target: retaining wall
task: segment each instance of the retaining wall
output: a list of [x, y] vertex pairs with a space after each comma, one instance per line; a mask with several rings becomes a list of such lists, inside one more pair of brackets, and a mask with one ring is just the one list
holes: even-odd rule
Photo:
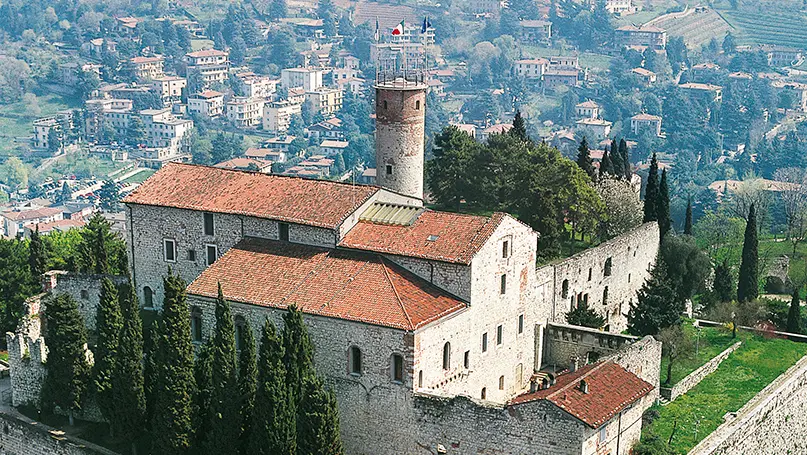
[[699, 383], [707, 376], [717, 370], [720, 364], [743, 343], [739, 341], [734, 344], [710, 360], [705, 364], [688, 375], [680, 381], [670, 388], [660, 388], [661, 396], [670, 401], [674, 400], [694, 387]]
[[59, 431], [38, 422], [33, 421], [17, 414], [12, 412], [0, 412], [0, 454], [5, 455], [118, 455], [116, 453], [74, 437], [66, 435]]

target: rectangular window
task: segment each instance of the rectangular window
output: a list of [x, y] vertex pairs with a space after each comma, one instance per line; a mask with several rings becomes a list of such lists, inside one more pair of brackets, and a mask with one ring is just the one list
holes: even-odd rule
[[599, 439], [598, 443], [601, 444], [605, 443], [607, 438], [607, 427], [608, 426], [604, 425], [600, 428], [599, 435], [598, 439]]
[[403, 382], [403, 357], [400, 355], [393, 355], [393, 380], [397, 382]]
[[187, 259], [188, 261], [195, 262], [196, 260], [196, 251], [192, 249], [189, 249], [187, 252]]
[[393, 166], [391, 165], [386, 165], [386, 175], [392, 175], [393, 173]]
[[504, 295], [506, 292], [506, 284], [507, 278], [506, 274], [502, 274], [500, 278], [500, 294]]
[[286, 223], [279, 223], [279, 239], [282, 241], [289, 241], [289, 225]]
[[486, 352], [487, 350], [488, 339], [488, 335], [487, 333], [483, 333], [482, 338], [482, 352]]
[[508, 240], [504, 240], [502, 244], [502, 258], [506, 258], [505, 259], [509, 257], [509, 242]]
[[204, 234], [210, 236], [214, 236], [214, 221], [212, 213], [203, 213], [204, 225]]
[[176, 262], [176, 244], [175, 240], [171, 239], [164, 239], [164, 260], [167, 262]]
[[522, 334], [524, 329], [524, 316], [523, 314], [518, 316], [518, 334]]
[[470, 363], [470, 351], [465, 351], [464, 356], [464, 360], [463, 364], [465, 369], [469, 369]]
[[503, 334], [503, 326], [501, 325], [500, 324], [497, 328], [497, 345], [501, 345], [502, 344]]
[[218, 255], [217, 246], [215, 245], [206, 245], [206, 262], [208, 266], [212, 265], [216, 260]]

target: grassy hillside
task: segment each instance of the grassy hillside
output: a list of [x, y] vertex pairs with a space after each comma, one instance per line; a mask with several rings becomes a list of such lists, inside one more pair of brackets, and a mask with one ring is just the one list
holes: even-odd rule
[[747, 9], [722, 11], [721, 13], [731, 25], [735, 28], [734, 32], [740, 44], [772, 44], [807, 49], [807, 15], [802, 11], [788, 11], [781, 9], [763, 9], [749, 8]]
[[682, 17], [677, 14], [671, 14], [659, 17], [652, 22], [652, 25], [667, 30], [669, 36], [682, 36], [688, 47], [695, 49], [699, 49], [704, 45], [709, 43], [712, 38], [714, 38], [721, 42], [731, 27], [716, 11], [709, 9], [704, 12], [692, 12]]

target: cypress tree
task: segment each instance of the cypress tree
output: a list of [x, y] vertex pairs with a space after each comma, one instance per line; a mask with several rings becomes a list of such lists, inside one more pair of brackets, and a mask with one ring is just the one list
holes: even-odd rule
[[284, 356], [283, 343], [273, 324], [267, 319], [262, 332], [258, 365], [258, 382], [248, 442], [249, 453], [255, 455], [293, 455], [297, 453], [295, 407], [291, 401], [289, 384], [285, 381], [287, 376], [283, 360]]
[[596, 176], [596, 174], [590, 154], [590, 149], [589, 149], [587, 140], [584, 136], [578, 148], [577, 163], [579, 167], [589, 175], [593, 180]]
[[787, 330], [789, 333], [802, 334], [803, 330], [803, 326], [800, 303], [799, 294], [798, 289], [794, 289], [787, 319]]
[[509, 132], [511, 135], [523, 141], [528, 141], [529, 139], [526, 126], [526, 123], [521, 114], [520, 110], [517, 110], [512, 123], [512, 128]]
[[240, 415], [242, 424], [241, 439], [241, 453], [245, 455], [249, 453], [248, 448], [248, 442], [250, 437], [253, 411], [255, 403], [255, 399], [258, 377], [255, 340], [252, 331], [248, 325], [244, 325], [242, 332], [242, 343], [239, 361], [239, 388], [241, 403]]
[[141, 434], [145, 421], [145, 414], [146, 408], [144, 384], [143, 349], [143, 324], [140, 316], [138, 300], [130, 278], [129, 282], [123, 286], [120, 293], [120, 306], [123, 319], [113, 380], [113, 394], [116, 406], [112, 421], [114, 432], [118, 437], [132, 445], [132, 453], [135, 454], [135, 441]]
[[611, 161], [613, 170], [612, 174], [620, 179], [623, 175], [624, 163], [622, 162], [622, 158], [619, 153], [618, 146], [616, 139], [614, 138], [611, 143], [609, 157]]
[[292, 304], [283, 316], [284, 326], [283, 334], [284, 362], [291, 401], [296, 410], [302, 397], [302, 386], [304, 378], [313, 372], [313, 347], [303, 320], [302, 313]]
[[341, 455], [343, 451], [339, 430], [339, 414], [334, 392], [326, 387], [318, 376], [311, 374], [304, 379], [304, 394], [300, 406], [298, 421], [298, 455]]
[[755, 205], [751, 203], [746, 227], [742, 252], [742, 256], [738, 280], [737, 298], [739, 302], [745, 302], [755, 299], [758, 295], [758, 243], [756, 213]]
[[722, 263], [717, 265], [714, 270], [713, 290], [719, 302], [728, 302], [732, 300], [735, 287], [730, 269], [726, 258]]
[[193, 432], [195, 436], [193, 447], [194, 452], [202, 453], [206, 437], [210, 429], [210, 420], [207, 415], [211, 408], [212, 386], [212, 366], [211, 343], [207, 342], [200, 348], [195, 360], [194, 367], [194, 376], [196, 387], [193, 405]]
[[679, 324], [681, 318], [681, 314], [685, 308], [683, 301], [677, 294], [667, 272], [667, 268], [663, 261], [659, 259], [650, 276], [637, 293], [637, 300], [636, 304], [631, 303], [631, 307], [628, 315], [628, 332], [635, 336], [656, 335], [661, 329]]
[[684, 230], [684, 235], [693, 235], [692, 224], [692, 209], [691, 198], [688, 198], [687, 203], [685, 219]]
[[29, 267], [34, 278], [39, 279], [47, 270], [47, 251], [46, 246], [39, 232], [39, 226], [37, 225], [35, 229], [31, 234], [29, 246]]
[[87, 361], [86, 354], [87, 333], [83, 318], [79, 312], [77, 302], [67, 294], [60, 294], [48, 299], [45, 310], [46, 324], [45, 342], [48, 347], [48, 355], [46, 365], [47, 372], [42, 389], [43, 408], [52, 410], [55, 405], [69, 413], [70, 424], [73, 425], [73, 413], [81, 410], [92, 368]]
[[645, 191], [644, 208], [644, 215], [643, 222], [658, 221], [657, 209], [656, 205], [658, 200], [659, 187], [658, 180], [658, 164], [655, 152], [652, 157]]
[[86, 273], [105, 274], [110, 274], [109, 262], [108, 239], [110, 235], [110, 226], [100, 213], [96, 213], [89, 221], [85, 228], [80, 231], [82, 239], [78, 247], [78, 258], [81, 271]]
[[193, 373], [193, 347], [191, 338], [189, 314], [186, 301], [185, 284], [181, 278], [175, 275], [169, 269], [169, 275], [163, 279], [164, 297], [160, 331], [156, 340], [154, 366], [155, 371], [153, 419], [151, 429], [152, 455], [170, 455], [186, 453], [191, 445], [192, 429], [192, 400], [195, 390], [195, 383]]
[[627, 180], [630, 181], [632, 176], [632, 174], [629, 151], [627, 144], [623, 137], [619, 142], [618, 150], [623, 162], [624, 168], [624, 174]]
[[657, 205], [656, 205], [658, 221], [660, 232], [660, 237], [663, 238], [671, 230], [670, 204], [668, 182], [666, 168], [662, 172], [659, 188]]
[[93, 383], [97, 403], [103, 416], [109, 423], [114, 435], [116, 429], [112, 424], [117, 406], [113, 386], [116, 364], [118, 358], [119, 342], [123, 321], [119, 301], [118, 290], [109, 278], [104, 277], [101, 281], [101, 289], [97, 311], [96, 324], [98, 334], [94, 358], [94, 379]]
[[219, 282], [216, 306], [216, 328], [210, 343], [211, 367], [211, 390], [210, 407], [207, 413], [208, 425], [208, 430], [204, 436], [203, 452], [211, 455], [225, 453], [237, 448], [241, 430], [240, 413], [240, 396], [238, 386], [234, 325], [229, 302], [224, 298], [220, 283]]
[[606, 148], [603, 155], [600, 165], [600, 172], [599, 174], [601, 178], [607, 175], [614, 175], [614, 168], [612, 160], [608, 149]]

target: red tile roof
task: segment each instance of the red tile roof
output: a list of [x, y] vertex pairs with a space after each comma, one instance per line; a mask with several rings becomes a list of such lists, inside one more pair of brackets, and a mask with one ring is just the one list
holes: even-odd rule
[[[585, 366], [574, 372], [558, 376], [555, 384], [546, 389], [521, 395], [510, 401], [514, 405], [540, 400], [547, 400], [579, 419], [592, 428], [598, 428], [631, 404], [636, 402], [654, 389], [653, 385], [639, 378], [616, 363], [608, 361]], [[580, 388], [581, 380], [585, 380], [589, 391], [585, 394]]]
[[411, 331], [447, 315], [466, 307], [466, 303], [450, 295], [375, 254], [321, 248], [285, 242], [252, 238], [246, 238], [228, 251], [189, 285], [187, 293], [215, 298], [219, 281], [226, 299], [232, 301], [277, 308], [295, 305], [305, 313], [366, 323]]
[[62, 209], [54, 207], [44, 207], [40, 208], [18, 211], [9, 211], [0, 213], [2, 216], [11, 221], [22, 221], [38, 219], [51, 217], [62, 213]]
[[506, 215], [498, 212], [489, 217], [466, 215], [448, 212], [424, 211], [412, 225], [385, 225], [362, 221], [352, 228], [342, 240], [340, 246], [355, 249], [365, 250], [388, 254], [407, 256], [453, 263], [469, 264], [475, 255], [491, 235]]
[[192, 210], [244, 215], [327, 228], [335, 228], [376, 192], [379, 188], [368, 186], [344, 184], [335, 182], [293, 178], [266, 174], [176, 163], [166, 165], [124, 199], [124, 203], [171, 207]]

